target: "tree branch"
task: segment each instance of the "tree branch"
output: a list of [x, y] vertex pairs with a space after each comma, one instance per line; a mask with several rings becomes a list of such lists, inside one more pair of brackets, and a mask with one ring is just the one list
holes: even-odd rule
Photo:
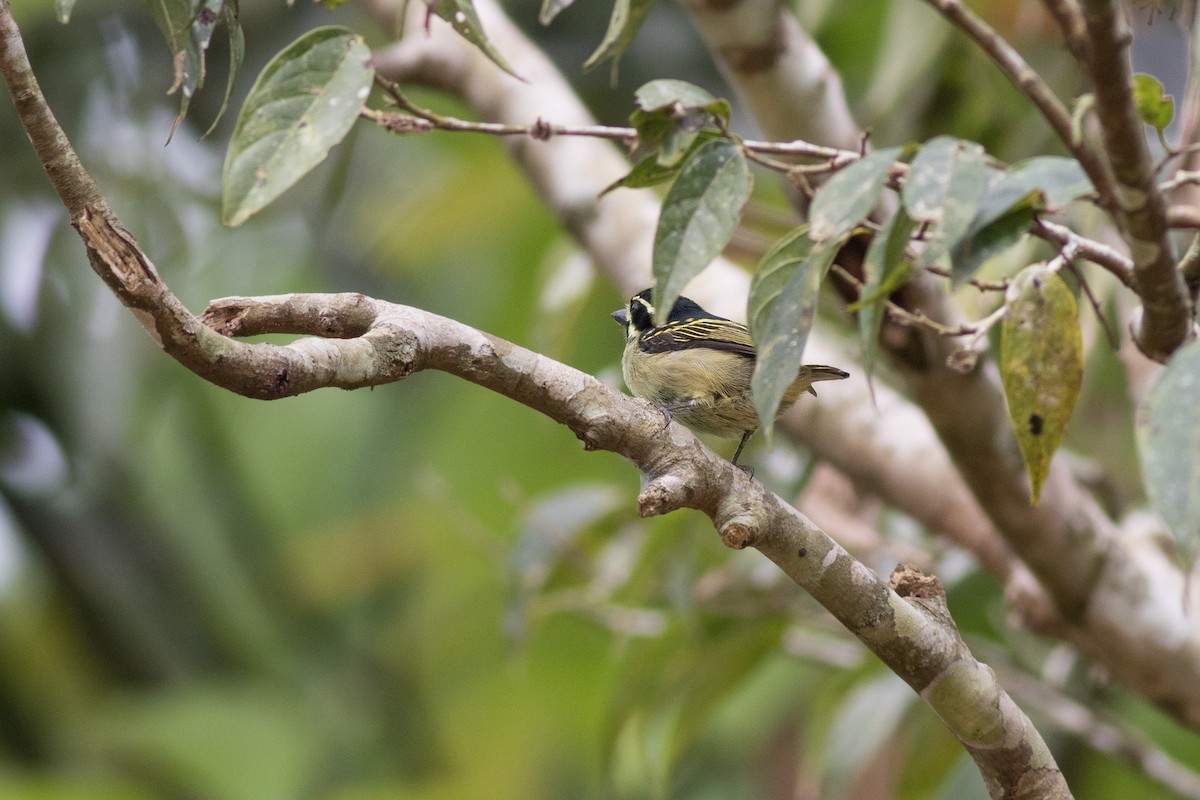
[[[1200, 730], [1200, 633], [1193, 621], [1197, 617], [1181, 605], [1184, 583], [1179, 569], [1162, 553], [1123, 539], [1094, 498], [1076, 481], [1063, 459], [1054, 459], [1038, 506], [1031, 506], [1026, 472], [1008, 422], [1007, 409], [996, 368], [985, 360], [966, 375], [946, 367], [956, 345], [916, 327], [891, 332], [885, 327], [882, 339], [957, 468], [988, 517], [1052, 597], [1063, 624], [1058, 632], [1094, 659], [1106, 665], [1119, 679], [1188, 725]], [[909, 310], [951, 327], [959, 322], [942, 285], [917, 277], [895, 298]], [[803, 118], [823, 116], [825, 107], [792, 105], [785, 89], [775, 99], [739, 83], [740, 73], [730, 70], [739, 93], [759, 92], [756, 107], [792, 108], [790, 121], [776, 113], [769, 118], [776, 124], [788, 120], [802, 130]], [[731, 21], [739, 19], [736, 2], [723, 4], [725, 15], [697, 17], [699, 25], [724, 25], [723, 42], [739, 35]], [[780, 23], [776, 33], [762, 34], [762, 21], [741, 33], [749, 40], [786, 37], [793, 23]], [[771, 137], [783, 139], [796, 135], [793, 129], [769, 129]], [[1112, 260], [1098, 252], [1099, 263]]]
[[1191, 301], [1175, 263], [1174, 249], [1169, 234], [1165, 200], [1158, 187], [1154, 167], [1145, 138], [1145, 127], [1138, 115], [1132, 97], [1132, 72], [1128, 58], [1128, 47], [1131, 36], [1119, 6], [1111, 0], [1083, 0], [1084, 16], [1091, 45], [1088, 64], [1104, 146], [1116, 184], [1116, 220], [1133, 256], [1135, 285], [1145, 310], [1133, 336], [1142, 352], [1161, 362], [1191, 335]]
[[966, 33], [993, 61], [1009, 79], [1033, 104], [1041, 113], [1057, 136], [1081, 165], [1099, 195], [1101, 205], [1111, 209], [1114, 204], [1113, 187], [1104, 163], [1086, 141], [1077, 139], [1073, 134], [1071, 116], [1068, 110], [1039, 75], [1010, 44], [981, 18], [957, 0], [926, 0], [949, 21]]
[[[257, 299], [231, 298], [213, 303], [200, 320], [191, 315], [158, 277], [148, 259], [105, 204], [49, 112], [34, 80], [8, 0], [0, 0], [0, 67], [9, 86], [27, 90], [18, 109], [24, 125], [45, 122], [45, 128], [27, 129], [54, 185], [85, 187], [78, 193], [60, 191], [95, 269], [169, 354], [207, 380], [247, 396], [271, 399], [327, 387], [358, 388], [401, 379], [423, 369], [440, 369], [510, 397], [570, 427], [589, 449], [605, 449], [626, 456], [650, 479], [637, 501], [641, 515], [656, 515], [687, 506], [709, 514], [727, 546], [755, 546], [823, 605], [913, 688], [946, 723], [972, 755], [994, 797], [1071, 797], [1046, 743], [995, 680], [994, 673], [972, 657], [948, 614], [941, 585], [913, 570], [897, 570], [890, 587], [786, 503], [710, 450], [676, 422], [664, 428], [658, 408], [612, 390], [591, 376], [444, 317], [354, 294], [281, 296]], [[228, 337], [287, 332], [310, 337], [285, 345], [237, 343]]]

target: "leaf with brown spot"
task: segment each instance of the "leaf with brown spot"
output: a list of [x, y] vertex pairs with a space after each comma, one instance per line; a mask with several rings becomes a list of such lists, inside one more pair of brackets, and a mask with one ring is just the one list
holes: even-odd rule
[[1000, 368], [1012, 423], [1030, 478], [1032, 503], [1036, 504], [1053, 455], [1061, 443], [1082, 384], [1083, 352], [1075, 298], [1063, 280], [1043, 264], [1035, 264], [1022, 271], [1014, 280], [1008, 291], [1009, 314], [1002, 325]]

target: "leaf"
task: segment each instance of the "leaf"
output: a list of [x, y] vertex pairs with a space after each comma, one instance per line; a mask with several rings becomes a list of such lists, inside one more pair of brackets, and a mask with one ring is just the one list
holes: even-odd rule
[[657, 321], [661, 324], [685, 285], [722, 252], [737, 225], [742, 209], [752, 190], [752, 177], [741, 149], [727, 139], [714, 139], [702, 145], [687, 159], [664, 201], [655, 237], [653, 253], [653, 272], [656, 279], [655, 297]]
[[951, 249], [967, 232], [985, 188], [985, 171], [984, 152], [981, 145], [947, 136], [938, 136], [926, 143], [913, 159], [902, 192], [903, 203], [910, 216], [916, 221], [933, 226], [933, 232], [920, 255], [921, 266], [930, 265]]
[[753, 339], [756, 331], [762, 331], [766, 323], [766, 316], [772, 303], [777, 299], [790, 278], [791, 270], [808, 258], [814, 244], [808, 234], [808, 225], [803, 225], [796, 228], [776, 242], [764, 256], [756, 268], [751, 285], [748, 302], [747, 316]]
[[1078, 162], [1073, 159], [1061, 157], [1036, 157], [1013, 165], [1009, 170], [992, 172], [967, 233], [950, 251], [954, 283], [961, 284], [973, 276], [985, 262], [1022, 238], [1027, 231], [1036, 211], [1061, 209], [1074, 200], [1092, 193], [1094, 188]]
[[240, 71], [244, 59], [245, 47], [244, 33], [240, 24], [236, 2], [226, 2], [225, 7], [225, 21], [229, 39], [230, 60], [225, 92], [219, 109], [216, 116], [210, 126], [202, 136], [207, 137], [216, 127], [228, 108], [236, 78]]
[[471, 0], [436, 0], [427, 4], [432, 13], [449, 22], [454, 31], [481, 51], [497, 66], [519, 80], [524, 80], [490, 42], [487, 38], [477, 12]]
[[55, 4], [58, 21], [62, 24], [68, 24], [72, 10], [76, 0], [56, 0]]
[[657, 157], [649, 156], [635, 164], [628, 174], [606, 187], [600, 194], [602, 196], [617, 188], [647, 188], [667, 182], [678, 174], [680, 170], [680, 166], [664, 166], [660, 164]]
[[674, 167], [682, 161], [697, 141], [713, 132], [705, 128], [712, 125], [715, 119], [727, 122], [731, 112], [729, 104], [726, 100], [716, 98], [702, 88], [683, 81], [663, 79], [649, 82], [638, 89], [634, 96], [638, 106], [630, 117], [631, 124], [638, 130], [638, 147], [635, 155], [640, 158], [656, 152], [660, 167]]
[[1000, 368], [1011, 419], [1031, 483], [1031, 503], [1036, 505], [1052, 456], [1061, 443], [1082, 384], [1083, 352], [1075, 298], [1063, 280], [1043, 264], [1034, 264], [1019, 273], [1007, 292], [1008, 315], [1002, 324]]
[[1181, 552], [1190, 557], [1195, 553], [1200, 536], [1200, 395], [1200, 341], [1192, 341], [1177, 351], [1170, 359], [1147, 396], [1137, 420], [1138, 442], [1145, 484], [1152, 504], [1169, 528]]
[[878, 346], [878, 339], [884, 317], [885, 303], [888, 296], [906, 281], [911, 271], [906, 256], [906, 249], [915, 224], [901, 206], [872, 239], [866, 254], [863, 267], [865, 278], [858, 303], [858, 324], [864, 348], [864, 372], [870, 382]]
[[1034, 217], [1034, 200], [1041, 192], [1033, 192], [1027, 202], [1017, 206], [979, 231], [965, 237], [951, 250], [952, 282], [959, 286], [973, 277], [984, 264], [1027, 236]]
[[836, 239], [814, 244], [803, 228], [786, 237], [764, 257], [751, 284], [750, 321], [752, 338], [756, 341], [757, 357], [751, 388], [756, 410], [765, 433], [768, 437], [786, 390], [796, 377], [801, 366], [804, 347], [812, 324], [821, 284], [841, 244]]
[[668, 109], [681, 113], [692, 110], [705, 111], [725, 121], [729, 120], [731, 108], [727, 100], [717, 98], [703, 88], [682, 80], [668, 79], [658, 79], [646, 83], [635, 92], [635, 100], [640, 110], [647, 112]]
[[1152, 75], [1137, 72], [1133, 77], [1132, 87], [1134, 103], [1141, 119], [1159, 132], [1160, 136], [1173, 119], [1174, 113], [1174, 99], [1172, 95], [1165, 95], [1162, 83]]
[[987, 186], [975, 217], [972, 221], [972, 230], [976, 230], [1005, 214], [1033, 192], [1040, 191], [1041, 196], [1035, 204], [1036, 209], [1060, 210], [1070, 202], [1094, 192], [1092, 183], [1076, 160], [1058, 156], [1042, 156], [1019, 162], [1006, 171], [996, 174]]
[[816, 241], [839, 237], [847, 233], [868, 216], [878, 203], [887, 180], [890, 168], [902, 151], [902, 147], [894, 147], [869, 154], [839, 171], [818, 190], [814, 198], [809, 215], [809, 236]]
[[611, 58], [614, 62], [614, 71], [622, 54], [626, 51], [654, 4], [655, 0], [615, 0], [613, 11], [605, 35], [600, 44], [582, 66], [585, 72]]
[[308, 32], [278, 54], [260, 73], [240, 112], [225, 163], [223, 177], [222, 222], [235, 227], [265, 206], [326, 158], [330, 149], [346, 135], [358, 116], [374, 78], [369, 49], [361, 37], [342, 27], [321, 27]]
[[[206, 55], [215, 26], [224, 13], [228, 20], [227, 5], [234, 6], [233, 16], [236, 20], [236, 2], [222, 0], [144, 0], [166, 40], [173, 58], [174, 80], [167, 94], [180, 93], [180, 108], [172, 126], [171, 137], [186, 116], [192, 98], [204, 85], [206, 74]], [[231, 75], [228, 81], [232, 82], [235, 76]]]
[[540, 23], [544, 26], [548, 26], [560, 12], [573, 5], [574, 0], [543, 0], [538, 17]]

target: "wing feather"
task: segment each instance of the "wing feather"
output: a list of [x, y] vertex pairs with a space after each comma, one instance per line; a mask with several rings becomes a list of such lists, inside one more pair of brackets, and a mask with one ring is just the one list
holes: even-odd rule
[[644, 353], [660, 353], [693, 348], [705, 348], [731, 352], [754, 358], [756, 353], [747, 326], [721, 318], [694, 318], [670, 322], [646, 332], [640, 339], [639, 346]]

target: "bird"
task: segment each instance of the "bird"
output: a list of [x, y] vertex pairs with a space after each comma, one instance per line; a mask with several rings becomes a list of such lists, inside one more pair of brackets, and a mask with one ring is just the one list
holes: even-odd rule
[[[728, 438], [742, 436], [731, 461], [735, 467], [750, 436], [761, 426], [750, 392], [757, 352], [746, 325], [710, 313], [689, 298], [680, 295], [663, 325], [656, 325], [651, 287], [633, 296], [625, 307], [612, 312], [610, 316], [625, 328], [626, 342], [621, 361], [624, 381], [635, 396], [643, 398], [662, 409], [668, 420], [675, 418], [694, 431]], [[804, 391], [816, 396], [813, 382], [846, 379], [850, 374], [836, 367], [805, 364], [785, 391], [777, 416], [786, 411]]]

